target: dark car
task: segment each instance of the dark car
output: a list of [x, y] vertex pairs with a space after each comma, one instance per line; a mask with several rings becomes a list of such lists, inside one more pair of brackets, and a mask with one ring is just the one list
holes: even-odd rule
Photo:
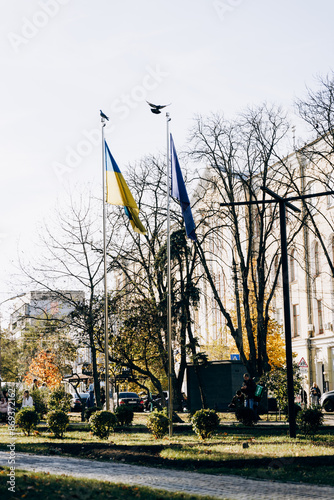
[[81, 401], [82, 400], [86, 402], [86, 408], [90, 394], [89, 396], [89, 393], [79, 393], [81, 400], [79, 399], [77, 395], [78, 394], [74, 394], [72, 397], [71, 404], [71, 411], [75, 412], [76, 411], [81, 411], [82, 409], [82, 403]]
[[334, 412], [334, 390], [326, 392], [321, 396], [319, 403], [325, 410], [327, 412]]
[[135, 411], [141, 412], [144, 411], [144, 403], [137, 393], [129, 392], [121, 392], [117, 394], [115, 392], [114, 397], [114, 401], [115, 407], [124, 405], [128, 405], [129, 406]]

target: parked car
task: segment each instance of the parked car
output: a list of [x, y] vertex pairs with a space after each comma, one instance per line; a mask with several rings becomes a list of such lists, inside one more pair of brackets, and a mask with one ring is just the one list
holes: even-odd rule
[[319, 404], [324, 408], [326, 412], [334, 412], [334, 390], [326, 392], [325, 392], [320, 398]]
[[115, 407], [123, 405], [127, 405], [129, 406], [135, 411], [141, 412], [144, 411], [144, 403], [137, 393], [131, 392], [120, 392], [119, 394], [115, 393], [114, 396], [114, 403]]
[[89, 393], [88, 392], [86, 393], [79, 393], [79, 394], [81, 401], [75, 393], [72, 397], [71, 406], [71, 411], [74, 412], [78, 411], [78, 412], [82, 410], [82, 404], [81, 399], [86, 401], [86, 408], [89, 397]]

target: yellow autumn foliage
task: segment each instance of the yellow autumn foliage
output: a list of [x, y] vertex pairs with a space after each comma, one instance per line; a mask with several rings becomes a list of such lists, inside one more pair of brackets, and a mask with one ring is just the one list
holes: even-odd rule
[[[285, 365], [285, 341], [282, 326], [275, 320], [270, 318], [268, 323], [267, 336], [267, 351], [270, 367], [281, 367]], [[235, 354], [239, 353], [234, 340], [228, 329], [228, 331], [221, 332], [220, 338], [218, 340], [214, 340], [206, 344], [202, 344], [201, 347], [207, 355], [209, 361], [220, 360], [230, 360], [231, 354]], [[253, 335], [256, 348], [257, 346], [257, 310], [255, 300], [251, 300], [251, 316]], [[247, 359], [249, 355], [249, 345], [244, 322], [244, 315], [243, 313], [241, 319], [242, 323], [244, 351]], [[237, 325], [237, 316], [236, 311], [233, 311], [231, 315], [235, 328]]]
[[29, 367], [29, 371], [24, 378], [27, 384], [32, 384], [35, 377], [40, 383], [44, 381], [49, 389], [53, 389], [59, 385], [62, 379], [62, 376], [58, 367], [56, 364], [56, 356], [52, 353], [47, 351], [41, 350], [37, 355], [32, 361]]

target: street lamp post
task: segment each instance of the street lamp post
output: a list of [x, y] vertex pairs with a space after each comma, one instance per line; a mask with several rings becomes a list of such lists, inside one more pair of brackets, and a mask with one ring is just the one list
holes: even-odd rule
[[[293, 370], [292, 355], [291, 326], [290, 300], [289, 291], [288, 257], [286, 227], [286, 206], [296, 212], [300, 212], [300, 209], [296, 207], [288, 201], [266, 187], [263, 187], [262, 190], [271, 196], [274, 200], [263, 200], [261, 201], [253, 200], [246, 202], [220, 203], [220, 206], [243, 205], [250, 205], [262, 203], [278, 202], [280, 211], [280, 224], [281, 246], [282, 276], [283, 274], [283, 293], [284, 315], [284, 323], [286, 350], [287, 380], [288, 394], [289, 427], [290, 437], [295, 438], [296, 436], [296, 424], [294, 404]], [[300, 200], [301, 196], [294, 198], [290, 198], [289, 200]]]
[[295, 438], [296, 436], [296, 423], [294, 401], [293, 361], [292, 350], [292, 342], [290, 300], [289, 284], [288, 261], [288, 253], [286, 227], [286, 206], [296, 212], [300, 212], [299, 209], [266, 187], [262, 189], [279, 203], [280, 218], [281, 252], [283, 291], [284, 319], [285, 340], [286, 348], [287, 390], [288, 388], [288, 405], [289, 425], [290, 437]]

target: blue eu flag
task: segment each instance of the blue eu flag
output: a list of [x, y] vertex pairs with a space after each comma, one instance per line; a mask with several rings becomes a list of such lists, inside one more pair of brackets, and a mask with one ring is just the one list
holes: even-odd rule
[[198, 241], [195, 233], [195, 225], [191, 211], [189, 198], [186, 189], [179, 163], [174, 144], [173, 139], [170, 133], [171, 159], [171, 196], [176, 199], [180, 202], [182, 213], [184, 219], [186, 232], [188, 238], [192, 239], [194, 241]]

